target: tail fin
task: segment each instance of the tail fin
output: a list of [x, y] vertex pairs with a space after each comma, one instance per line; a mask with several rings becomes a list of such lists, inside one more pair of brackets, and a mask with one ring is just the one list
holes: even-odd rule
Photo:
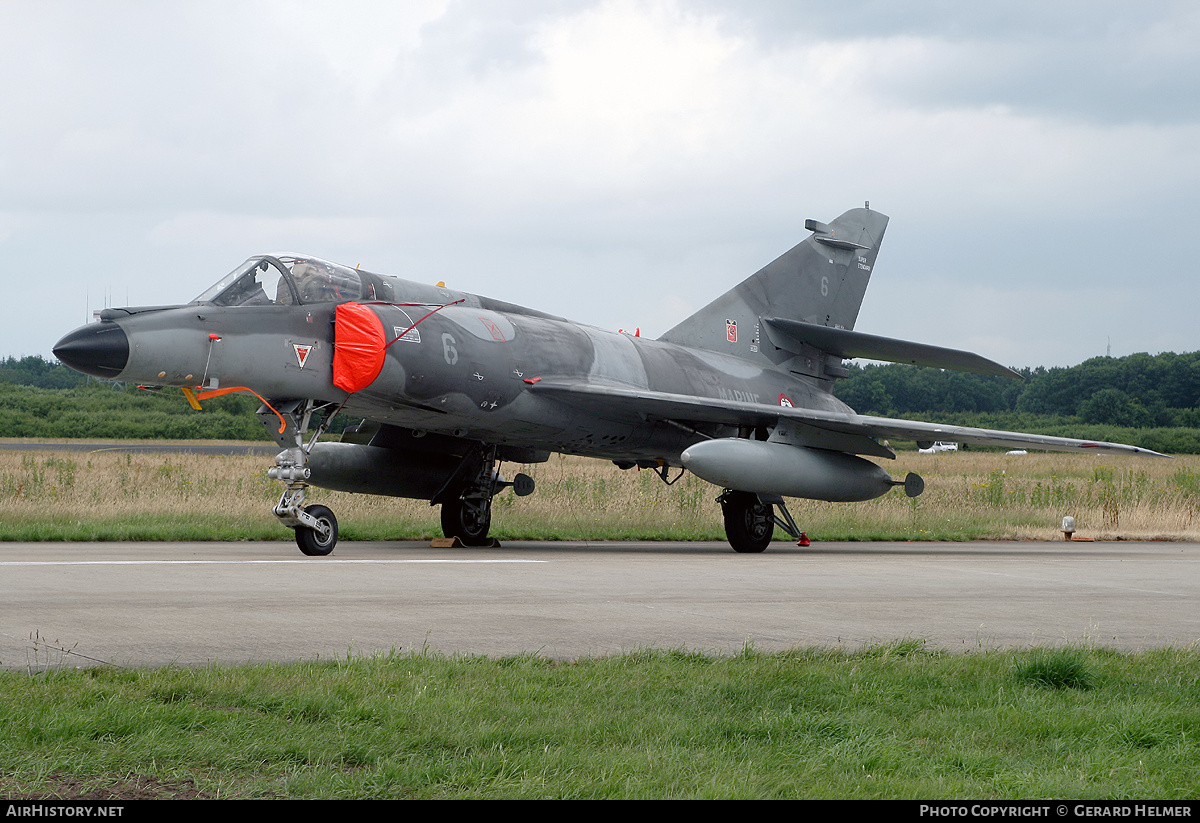
[[[756, 359], [763, 356], [765, 330], [760, 322], [763, 317], [781, 318], [843, 329], [853, 329], [888, 221], [888, 217], [865, 207], [848, 211], [829, 224], [807, 219], [804, 227], [814, 234], [714, 301], [662, 335], [663, 341]], [[774, 361], [789, 359], [798, 351], [767, 358]], [[774, 348], [766, 341], [765, 348]]]

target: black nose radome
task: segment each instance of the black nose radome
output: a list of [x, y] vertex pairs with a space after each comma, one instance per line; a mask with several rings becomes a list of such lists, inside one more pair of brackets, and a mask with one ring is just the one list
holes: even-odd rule
[[53, 348], [53, 353], [63, 364], [82, 373], [104, 378], [115, 378], [123, 371], [128, 361], [129, 351], [128, 339], [123, 329], [115, 322], [103, 321], [78, 328], [61, 339]]

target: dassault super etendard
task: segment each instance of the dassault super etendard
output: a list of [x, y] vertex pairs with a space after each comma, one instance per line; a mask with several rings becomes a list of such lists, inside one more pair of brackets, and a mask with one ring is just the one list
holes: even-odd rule
[[[918, 475], [895, 480], [871, 458], [894, 458], [886, 438], [1063, 450], [1156, 454], [1133, 446], [857, 415], [831, 394], [835, 380], [848, 375], [843, 359], [864, 358], [1018, 377], [1014, 371], [974, 354], [853, 331], [889, 218], [862, 207], [829, 222], [805, 221], [808, 238], [656, 339], [603, 330], [493, 299], [362, 271], [297, 254], [254, 256], [186, 305], [104, 309], [98, 321], [67, 334], [53, 349], [62, 363], [92, 376], [181, 389], [191, 403], [227, 391], [252, 391], [264, 401], [258, 415], [281, 449], [269, 474], [285, 486], [274, 512], [308, 555], [326, 555], [338, 541], [337, 520], [326, 506], [304, 504], [307, 486], [429, 500], [440, 507], [444, 533], [470, 546], [488, 541], [493, 496], [510, 485], [519, 496], [533, 492], [533, 481], [523, 474], [505, 480], [498, 465], [543, 462], [554, 452], [608, 459], [623, 468], [651, 468], [670, 483], [673, 470], [687, 470], [717, 486], [729, 543], [738, 552], [764, 551], [777, 527], [799, 537], [783, 497], [859, 502], [881, 496], [898, 484], [912, 497], [924, 490]], [[365, 419], [363, 425], [337, 442], [319, 442], [332, 416], [339, 411]]]

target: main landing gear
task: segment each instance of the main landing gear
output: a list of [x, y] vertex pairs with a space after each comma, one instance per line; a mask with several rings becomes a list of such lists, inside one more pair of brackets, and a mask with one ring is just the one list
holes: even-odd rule
[[457, 538], [465, 546], [483, 546], [489, 543], [488, 535], [491, 522], [491, 497], [463, 494], [465, 495], [448, 501], [441, 505], [440, 517], [443, 534], [449, 538]]
[[772, 507], [760, 501], [756, 493], [727, 490], [718, 499], [721, 505], [725, 529], [728, 541], [735, 551], [741, 553], [759, 553], [764, 551], [770, 542], [775, 528], [775, 523]]
[[[809, 539], [797, 526], [780, 495], [740, 491], [726, 488], [716, 500], [721, 505], [727, 539], [733, 549], [740, 553], [761, 553], [767, 548], [777, 526], [797, 540], [800, 546], [809, 546]], [[924, 481], [919, 475], [910, 472], [903, 480], [890, 480], [891, 486], [903, 486], [906, 495], [911, 498], [919, 496], [924, 490]]]
[[459, 468], [430, 503], [441, 505], [440, 517], [443, 534], [448, 538], [456, 538], [465, 546], [486, 546], [492, 543], [488, 536], [491, 523], [492, 501], [496, 493], [511, 485], [518, 496], [529, 495], [534, 489], [534, 481], [525, 474], [517, 474], [512, 481], [503, 480], [496, 469], [497, 447], [483, 445], [464, 456]]
[[796, 525], [781, 496], [748, 492], [727, 489], [716, 499], [721, 505], [727, 539], [733, 549], [740, 553], [761, 553], [768, 547], [777, 525], [797, 540], [803, 539], [803, 534]]

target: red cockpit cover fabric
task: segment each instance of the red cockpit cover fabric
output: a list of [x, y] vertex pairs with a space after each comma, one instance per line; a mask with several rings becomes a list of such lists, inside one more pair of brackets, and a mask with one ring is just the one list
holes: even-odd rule
[[335, 327], [335, 340], [333, 362], [333, 385], [353, 394], [371, 384], [379, 374], [384, 363], [386, 342], [383, 324], [376, 314], [367, 306], [357, 303], [346, 303], [336, 306]]

